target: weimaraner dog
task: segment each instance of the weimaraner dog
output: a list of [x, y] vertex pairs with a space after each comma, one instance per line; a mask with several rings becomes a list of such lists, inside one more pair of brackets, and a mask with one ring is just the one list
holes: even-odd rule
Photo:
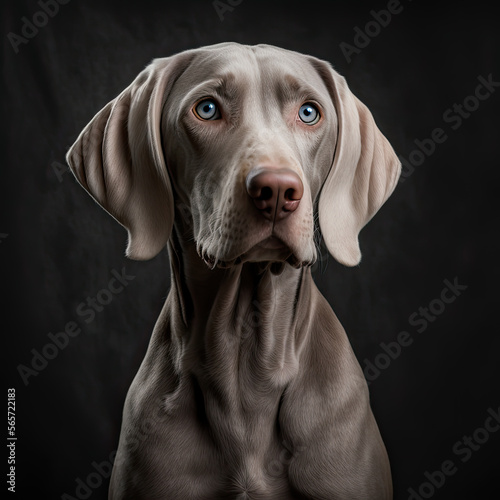
[[168, 245], [171, 270], [171, 287], [145, 357], [126, 398], [120, 439], [108, 497], [113, 500], [305, 499], [376, 500], [393, 498], [388, 456], [370, 407], [366, 381], [341, 324], [313, 282], [310, 268], [317, 256], [315, 233], [321, 233], [328, 250], [342, 265], [356, 266], [361, 260], [357, 234], [392, 193], [400, 173], [400, 164], [389, 143], [377, 127], [369, 110], [351, 93], [345, 81], [326, 61], [268, 45], [247, 46], [234, 43], [222, 43], [155, 60], [117, 97], [107, 105], [87, 124], [66, 157], [81, 186], [128, 231], [127, 257], [140, 260], [152, 258]]

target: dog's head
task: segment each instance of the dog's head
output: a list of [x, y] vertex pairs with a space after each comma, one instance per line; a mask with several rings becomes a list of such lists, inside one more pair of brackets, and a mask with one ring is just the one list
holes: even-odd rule
[[311, 264], [316, 256], [314, 233], [316, 214], [327, 248], [339, 262], [353, 267], [361, 260], [357, 234], [384, 203], [395, 187], [400, 171], [400, 164], [391, 146], [378, 129], [370, 112], [350, 91], [344, 79], [327, 63], [312, 57], [266, 45], [250, 46], [227, 43], [184, 52], [168, 58], [154, 60], [121, 94], [102, 109], [84, 129], [68, 153], [67, 160], [77, 179], [96, 201], [129, 231], [127, 257], [140, 260], [152, 258], [166, 245], [175, 223], [181, 236], [194, 242], [199, 253], [209, 265], [230, 265], [237, 261], [286, 261], [295, 266]]

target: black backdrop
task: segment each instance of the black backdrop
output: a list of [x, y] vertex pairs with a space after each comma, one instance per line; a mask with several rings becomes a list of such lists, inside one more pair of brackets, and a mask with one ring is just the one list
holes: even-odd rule
[[[363, 261], [357, 268], [345, 268], [326, 256], [315, 270], [315, 279], [343, 323], [360, 362], [369, 377], [372, 405], [391, 459], [396, 499], [409, 499], [411, 487], [424, 499], [492, 499], [488, 491], [497, 484], [499, 436], [493, 417], [500, 405], [497, 319], [498, 277], [495, 218], [498, 192], [499, 87], [483, 81], [500, 81], [496, 14], [481, 4], [425, 7], [419, 2], [374, 0], [370, 3], [221, 1], [213, 1], [109, 2], [62, 0], [57, 12], [53, 2], [15, 1], [3, 7], [3, 119], [2, 204], [0, 227], [0, 260], [2, 267], [2, 330], [6, 339], [7, 388], [16, 388], [16, 493], [18, 498], [107, 498], [106, 462], [117, 445], [122, 406], [126, 391], [145, 353], [150, 333], [169, 288], [168, 255], [164, 252], [149, 262], [133, 262], [124, 258], [125, 231], [92, 201], [65, 169], [64, 154], [88, 120], [123, 89], [150, 60], [187, 49], [223, 41], [274, 44], [331, 61], [357, 96], [370, 108], [383, 132], [406, 162], [406, 176], [382, 210], [360, 235]], [[97, 294], [106, 302], [108, 281], [123, 269], [133, 280], [92, 318], [79, 305]], [[451, 290], [440, 299], [446, 281], [463, 286], [453, 303]], [[66, 343], [58, 332], [73, 327], [82, 331]], [[413, 343], [399, 348], [392, 344], [404, 330]], [[389, 8], [400, 11], [374, 23], [374, 13]], [[444, 467], [451, 475], [434, 474]], [[417, 153], [417, 139], [426, 153]], [[46, 347], [59, 338], [59, 347]]]

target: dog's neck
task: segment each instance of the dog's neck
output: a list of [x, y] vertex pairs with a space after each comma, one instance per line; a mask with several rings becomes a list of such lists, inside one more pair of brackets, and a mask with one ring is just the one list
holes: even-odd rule
[[183, 369], [196, 374], [208, 384], [212, 383], [216, 386], [240, 386], [240, 380], [233, 380], [243, 374], [252, 373], [256, 387], [266, 387], [266, 384], [283, 386], [298, 369], [298, 358], [309, 328], [304, 324], [310, 321], [312, 281], [310, 268], [296, 269], [286, 263], [279, 274], [269, 265], [262, 263], [242, 263], [227, 269], [210, 269], [197, 254], [194, 243], [174, 239], [169, 245], [172, 278], [168, 304], [172, 338], [178, 354], [183, 360]]
[[258, 263], [239, 264], [227, 269], [210, 269], [197, 254], [193, 242], [182, 242], [174, 237], [168, 242], [171, 267], [171, 289], [153, 335], [152, 343], [163, 347], [149, 350], [150, 354], [162, 365], [160, 372], [173, 383], [165, 382], [169, 394], [164, 403], [166, 408], [191, 408], [211, 429], [213, 438], [227, 454], [228, 462], [238, 465], [243, 457], [260, 455], [276, 437], [276, 425], [284, 391], [300, 371], [302, 354], [313, 329], [310, 324], [313, 320], [315, 310], [311, 306], [315, 290], [309, 268], [296, 269], [286, 264], [280, 274], [273, 274], [271, 268]]

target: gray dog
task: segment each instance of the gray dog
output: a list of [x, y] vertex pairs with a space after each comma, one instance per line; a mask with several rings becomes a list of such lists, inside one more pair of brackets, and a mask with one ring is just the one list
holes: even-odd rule
[[248, 46], [225, 42], [153, 61], [121, 94], [102, 109], [84, 129], [66, 157], [79, 182], [103, 208], [128, 230], [127, 256], [133, 259], [150, 259], [168, 245], [171, 268], [171, 289], [152, 335], [148, 351], [126, 398], [119, 446], [111, 479], [110, 500], [273, 499], [378, 500], [392, 498], [391, 473], [386, 451], [370, 407], [367, 384], [341, 324], [313, 282], [310, 267], [316, 258], [315, 219], [330, 253], [341, 263], [353, 267], [361, 260], [357, 234], [389, 197], [400, 175], [400, 163], [366, 107], [350, 91], [345, 81], [328, 63], [306, 55], [266, 45]]

